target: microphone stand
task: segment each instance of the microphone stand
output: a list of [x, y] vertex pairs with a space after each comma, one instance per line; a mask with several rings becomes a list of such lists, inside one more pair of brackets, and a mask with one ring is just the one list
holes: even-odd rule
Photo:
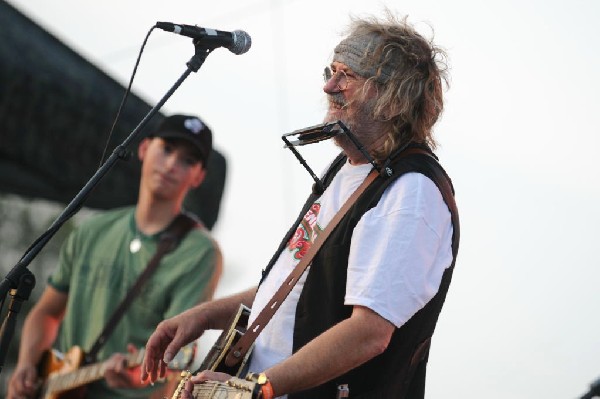
[[26, 268], [50, 240], [62, 225], [78, 212], [87, 196], [118, 160], [127, 160], [129, 152], [127, 147], [137, 136], [142, 129], [160, 109], [176, 90], [191, 73], [198, 71], [208, 56], [217, 46], [213, 46], [194, 40], [195, 52], [194, 56], [186, 63], [187, 69], [162, 98], [148, 113], [124, 141], [116, 147], [110, 156], [89, 180], [51, 225], [49, 229], [36, 240], [20, 260], [9, 272], [0, 283], [0, 313], [1, 313], [7, 293], [12, 296], [8, 312], [0, 330], [0, 374], [3, 368], [10, 342], [13, 336], [16, 323], [16, 317], [23, 301], [27, 300], [35, 285], [35, 276]]

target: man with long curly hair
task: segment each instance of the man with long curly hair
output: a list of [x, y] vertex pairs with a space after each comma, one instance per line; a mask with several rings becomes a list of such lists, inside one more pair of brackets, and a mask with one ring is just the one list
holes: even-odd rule
[[[451, 182], [432, 151], [435, 147], [432, 129], [443, 109], [443, 89], [447, 79], [444, 52], [422, 36], [405, 19], [399, 20], [389, 14], [386, 20], [356, 18], [351, 25], [349, 33], [335, 48], [332, 63], [325, 70], [324, 90], [328, 97], [327, 123], [339, 121], [353, 134], [338, 134], [333, 138], [342, 151], [322, 178], [324, 189], [310, 197], [297, 223], [292, 227], [269, 264], [258, 287], [233, 296], [202, 304], [160, 324], [146, 345], [145, 377], [155, 379], [178, 348], [211, 328], [222, 329], [241, 303], [252, 308], [248, 324], [253, 325], [262, 310], [271, 306], [273, 296], [305, 254], [304, 249], [314, 243], [355, 189], [374, 173], [374, 179], [333, 230], [285, 299], [257, 337], [249, 364], [248, 379], [258, 384], [261, 398], [424, 398], [426, 365], [432, 336], [449, 286], [458, 248], [459, 235], [458, 216]], [[181, 393], [183, 398], [194, 397], [195, 388], [210, 381], [231, 381], [228, 373], [205, 370], [192, 377]]]

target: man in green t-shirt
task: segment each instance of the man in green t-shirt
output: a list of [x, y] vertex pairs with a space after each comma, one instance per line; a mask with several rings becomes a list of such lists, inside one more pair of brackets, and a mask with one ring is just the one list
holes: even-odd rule
[[[89, 351], [113, 313], [155, 253], [160, 235], [182, 211], [182, 204], [188, 191], [200, 185], [205, 177], [205, 165], [212, 148], [211, 130], [196, 116], [174, 115], [165, 119], [156, 131], [140, 143], [137, 154], [142, 163], [138, 200], [136, 205], [102, 213], [87, 220], [70, 235], [61, 248], [58, 267], [51, 276], [41, 298], [26, 318], [21, 339], [18, 363], [9, 383], [7, 399], [31, 398], [37, 396], [40, 382], [58, 374], [60, 367], [69, 368], [66, 361], [40, 372], [38, 366], [51, 347], [74, 355], [77, 348]], [[132, 360], [159, 322], [212, 297], [222, 269], [221, 254], [217, 245], [199, 222], [181, 241], [177, 248], [163, 257], [158, 267], [144, 284], [97, 354], [97, 360], [105, 366], [91, 378], [95, 381], [84, 386], [86, 398], [160, 398], [170, 394], [166, 384], [140, 384], [140, 369], [126, 360]], [[86, 382], [87, 375], [81, 376], [81, 382]]]

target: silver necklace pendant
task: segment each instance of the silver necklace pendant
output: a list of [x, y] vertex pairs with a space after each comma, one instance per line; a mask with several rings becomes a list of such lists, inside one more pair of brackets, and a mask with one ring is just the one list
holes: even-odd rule
[[135, 237], [130, 243], [129, 248], [131, 253], [137, 253], [141, 248], [141, 244], [142, 246], [141, 240], [137, 237]]

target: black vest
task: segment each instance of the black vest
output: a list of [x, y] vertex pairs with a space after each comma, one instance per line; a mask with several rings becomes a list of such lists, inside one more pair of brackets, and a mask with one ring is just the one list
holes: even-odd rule
[[[413, 153], [397, 156], [389, 165], [393, 171], [392, 177], [378, 177], [367, 189], [336, 227], [313, 260], [297, 306], [293, 343], [294, 352], [320, 334], [351, 315], [352, 307], [344, 305], [348, 258], [353, 230], [364, 213], [376, 206], [386, 188], [404, 173], [417, 172], [429, 177], [439, 188], [451, 213], [453, 226], [453, 263], [444, 273], [438, 292], [429, 302], [401, 327], [396, 329], [386, 350], [366, 363], [337, 378], [312, 389], [289, 395], [289, 399], [335, 399], [338, 385], [348, 384], [351, 398], [424, 398], [425, 369], [430, 341], [449, 286], [458, 248], [459, 236], [458, 214], [454, 201], [451, 181], [432, 154]], [[345, 162], [346, 157], [338, 157], [325, 178], [326, 186]], [[310, 205], [314, 202], [316, 195], [310, 196], [290, 233], [294, 231]], [[268, 272], [291, 236], [289, 233], [267, 267]]]

